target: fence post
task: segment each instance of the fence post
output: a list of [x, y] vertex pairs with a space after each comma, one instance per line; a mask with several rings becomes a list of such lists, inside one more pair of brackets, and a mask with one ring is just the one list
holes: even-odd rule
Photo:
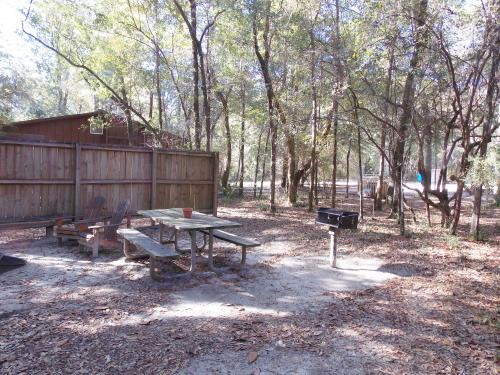
[[76, 220], [78, 219], [77, 217], [80, 213], [80, 206], [81, 184], [81, 173], [80, 169], [81, 163], [81, 146], [78, 142], [75, 145], [75, 178], [74, 201], [74, 210], [73, 214]]
[[219, 155], [216, 151], [213, 155], [213, 203], [212, 201], [213, 215], [217, 217], [218, 199], [218, 184], [219, 162]]
[[155, 149], [154, 150], [153, 148], [151, 158], [152, 156], [151, 163], [151, 209], [155, 209], [156, 207], [157, 184], [157, 153]]

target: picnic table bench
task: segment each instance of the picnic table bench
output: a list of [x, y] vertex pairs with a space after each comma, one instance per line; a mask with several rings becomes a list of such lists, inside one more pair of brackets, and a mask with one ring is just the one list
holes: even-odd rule
[[[260, 246], [260, 243], [244, 237], [239, 236], [235, 234], [220, 230], [213, 230], [213, 237], [224, 241], [238, 245], [242, 247], [242, 255], [241, 259], [240, 266], [244, 266], [246, 261], [246, 249], [249, 247], [253, 247]], [[200, 230], [205, 236], [210, 234], [208, 230]]]
[[149, 261], [150, 274], [153, 279], [158, 281], [163, 280], [163, 275], [164, 265], [162, 261], [164, 259], [169, 259], [178, 257], [180, 255], [175, 250], [174, 246], [170, 244], [166, 245], [161, 244], [145, 234], [135, 229], [126, 228], [128, 229], [119, 229], [117, 233], [123, 237], [123, 250], [124, 254], [127, 259], [136, 259], [150, 256], [149, 257], [150, 263]]

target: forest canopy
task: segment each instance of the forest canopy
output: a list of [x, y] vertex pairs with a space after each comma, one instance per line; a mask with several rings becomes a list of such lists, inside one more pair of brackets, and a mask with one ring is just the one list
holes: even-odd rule
[[[161, 129], [183, 136], [186, 148], [221, 152], [221, 184], [224, 192], [243, 191], [244, 181], [252, 181], [255, 196], [262, 179], [270, 180], [270, 210], [277, 210], [275, 191], [281, 185], [289, 202], [296, 205], [298, 187], [308, 182], [310, 210], [318, 201], [313, 188], [322, 183], [331, 183], [331, 206], [336, 205], [336, 180], [355, 175], [360, 185], [364, 175], [379, 175], [374, 207], [381, 209], [384, 180], [392, 184], [392, 210], [404, 233], [404, 189], [413, 189], [430, 210], [441, 212], [442, 224], [454, 234], [459, 223], [464, 191], [470, 188], [475, 202], [470, 234], [478, 238], [481, 201], [484, 188], [499, 188], [499, 96], [500, 0], [474, 1], [417, 0], [408, 1], [272, 0], [34, 0], [23, 3], [23, 35], [39, 58], [33, 68], [14, 63], [7, 48], [0, 52], [0, 122], [104, 109], [127, 118], [130, 138], [138, 123], [156, 138], [155, 146], [167, 146], [159, 135]], [[422, 186], [419, 190], [405, 184], [418, 178]], [[456, 187], [448, 192], [450, 182]]]

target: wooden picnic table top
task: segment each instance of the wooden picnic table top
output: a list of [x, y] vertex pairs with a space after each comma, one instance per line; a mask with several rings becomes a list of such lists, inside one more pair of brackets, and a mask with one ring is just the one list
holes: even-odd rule
[[141, 210], [137, 214], [153, 219], [155, 221], [165, 225], [173, 227], [178, 230], [191, 230], [212, 229], [232, 227], [238, 227], [242, 224], [235, 222], [219, 218], [211, 215], [207, 215], [193, 210], [191, 218], [184, 218], [183, 213], [181, 208], [171, 208], [169, 209]]

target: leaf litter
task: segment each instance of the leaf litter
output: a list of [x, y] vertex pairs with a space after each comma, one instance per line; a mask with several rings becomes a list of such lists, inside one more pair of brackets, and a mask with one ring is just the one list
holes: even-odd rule
[[[498, 308], [499, 224], [500, 210], [485, 211], [484, 225], [487, 241], [476, 243], [465, 240], [466, 226], [461, 227], [459, 247], [450, 242], [444, 230], [435, 226], [428, 228], [418, 224], [410, 225], [411, 235], [403, 238], [397, 234], [397, 226], [383, 213], [365, 221], [356, 232], [341, 235], [339, 242], [343, 256], [375, 256], [384, 260], [387, 271], [403, 275], [378, 287], [354, 291], [333, 291], [323, 293], [329, 301], [314, 310], [305, 310], [281, 317], [254, 314], [243, 306], [231, 303], [225, 304], [234, 310], [234, 316], [214, 319], [186, 315], [173, 319], [157, 319], [150, 312], [160, 307], [168, 310], [175, 302], [171, 296], [176, 290], [198, 287], [208, 281], [204, 278], [195, 278], [182, 284], [158, 284], [151, 281], [143, 264], [122, 261], [119, 254], [106, 254], [106, 262], [93, 262], [70, 247], [57, 248], [54, 239], [45, 239], [40, 229], [1, 232], [0, 241], [4, 252], [27, 257], [32, 262], [24, 269], [0, 275], [0, 288], [9, 295], [0, 302], [0, 320], [4, 329], [0, 331], [0, 372], [7, 374], [30, 373], [102, 373], [107, 372], [176, 373], [193, 359], [209, 355], [219, 355], [221, 363], [227, 350], [241, 352], [241, 360], [251, 367], [264, 362], [267, 348], [298, 351], [325, 357], [338, 356], [370, 359], [365, 371], [392, 373], [462, 373], [493, 374], [498, 368]], [[242, 222], [243, 226], [234, 232], [271, 244], [270, 251], [256, 266], [264, 272], [285, 257], [308, 256], [327, 256], [328, 238], [324, 228], [313, 225], [313, 216], [302, 208], [285, 207], [274, 217], [258, 209], [258, 202], [244, 201], [221, 207], [220, 216]], [[224, 246], [216, 261], [222, 263], [238, 253], [238, 249]], [[224, 285], [233, 285], [256, 276], [249, 273], [243, 277], [224, 281]], [[279, 243], [287, 240], [286, 247], [280, 247]], [[263, 373], [257, 366], [252, 373]], [[257, 248], [255, 253], [268, 251]]]

